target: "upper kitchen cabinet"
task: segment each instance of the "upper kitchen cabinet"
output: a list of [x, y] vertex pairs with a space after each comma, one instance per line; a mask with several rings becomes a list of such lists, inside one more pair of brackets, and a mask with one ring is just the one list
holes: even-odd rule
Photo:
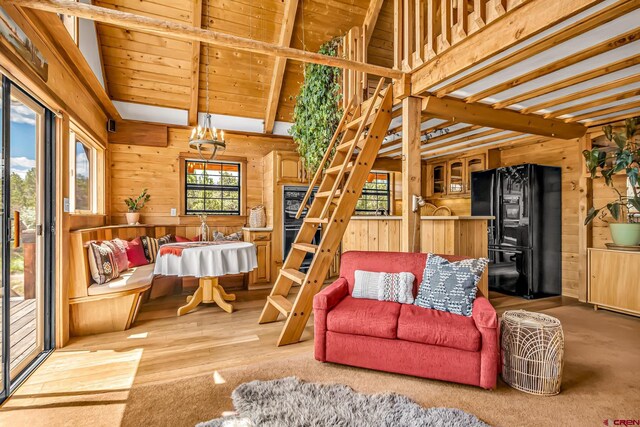
[[276, 180], [277, 184], [307, 183], [308, 179], [301, 159], [297, 154], [281, 152], [276, 152]]
[[440, 197], [446, 195], [447, 191], [447, 162], [438, 162], [436, 163], [427, 163], [427, 176], [426, 197]]

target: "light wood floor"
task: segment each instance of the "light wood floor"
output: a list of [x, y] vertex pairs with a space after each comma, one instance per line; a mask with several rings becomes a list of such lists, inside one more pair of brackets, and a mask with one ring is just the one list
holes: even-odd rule
[[[46, 407], [75, 405], [96, 394], [112, 394], [114, 405], [120, 404], [124, 407], [128, 390], [135, 385], [158, 383], [211, 373], [224, 368], [243, 366], [278, 357], [284, 357], [313, 351], [312, 320], [304, 332], [301, 343], [279, 348], [275, 346], [283, 322], [261, 325], [256, 322], [268, 293], [260, 291], [238, 291], [234, 314], [227, 314], [215, 305], [201, 306], [195, 311], [182, 317], [176, 317], [176, 308], [184, 304], [185, 296], [165, 297], [145, 304], [134, 326], [128, 331], [84, 337], [73, 338], [65, 348], [55, 351], [45, 362], [5, 404], [0, 412], [0, 424], [11, 421], [11, 415], [22, 408]], [[564, 304], [576, 304], [575, 300], [555, 298], [530, 302], [522, 299], [494, 294], [491, 299], [500, 313], [506, 309], [526, 308], [532, 310], [544, 309]]]

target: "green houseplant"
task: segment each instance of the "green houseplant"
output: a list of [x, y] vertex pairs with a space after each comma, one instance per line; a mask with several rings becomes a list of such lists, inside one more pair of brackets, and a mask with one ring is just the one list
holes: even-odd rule
[[[294, 140], [308, 174], [313, 175], [316, 171], [339, 123], [342, 113], [339, 103], [342, 97], [340, 84], [341, 70], [334, 67], [315, 64], [305, 64], [305, 79], [296, 98], [293, 116], [293, 124], [289, 131]], [[340, 39], [334, 39], [320, 46], [319, 53], [330, 56], [337, 56]]]
[[139, 222], [140, 214], [139, 212], [145, 205], [150, 199], [150, 195], [148, 193], [148, 189], [145, 188], [139, 196], [135, 199], [130, 197], [124, 200], [125, 204], [127, 205], [128, 211], [126, 214], [127, 223], [131, 225], [135, 225]]
[[[592, 207], [589, 211], [585, 220], [585, 225], [589, 223], [599, 215], [603, 218], [608, 212], [615, 222], [609, 224], [613, 242], [618, 245], [640, 245], [640, 223], [629, 223], [629, 214], [633, 209], [640, 211], [640, 198], [638, 186], [640, 163], [640, 145], [637, 140], [639, 117], [626, 119], [624, 127], [616, 130], [610, 125], [603, 128], [606, 138], [615, 144], [613, 150], [604, 151], [597, 147], [582, 152], [592, 179], [603, 178], [606, 185], [615, 192], [616, 198], [600, 208]], [[614, 177], [623, 172], [626, 176], [626, 180], [631, 190], [624, 192], [616, 188]]]

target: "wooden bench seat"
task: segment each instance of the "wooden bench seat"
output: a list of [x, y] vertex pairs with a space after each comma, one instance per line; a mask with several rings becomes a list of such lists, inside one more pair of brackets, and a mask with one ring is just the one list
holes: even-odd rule
[[[69, 332], [71, 336], [76, 336], [126, 330], [132, 326], [141, 305], [146, 299], [171, 294], [182, 285], [182, 277], [153, 276], [154, 264], [132, 268], [122, 273], [119, 278], [102, 285], [95, 284], [90, 273], [87, 248], [89, 242], [119, 238], [125, 240], [130, 240], [139, 236], [159, 237], [170, 234], [191, 238], [199, 234], [199, 226], [165, 226], [143, 225], [134, 226], [116, 225], [77, 230], [70, 232], [70, 281], [68, 287], [69, 317]], [[236, 231], [239, 227], [221, 227], [217, 230], [227, 234]]]
[[131, 268], [120, 274], [120, 277], [104, 284], [99, 285], [94, 283], [88, 287], [88, 295], [91, 296], [109, 294], [124, 291], [140, 289], [151, 285], [154, 278], [154, 271], [155, 263], [147, 265]]

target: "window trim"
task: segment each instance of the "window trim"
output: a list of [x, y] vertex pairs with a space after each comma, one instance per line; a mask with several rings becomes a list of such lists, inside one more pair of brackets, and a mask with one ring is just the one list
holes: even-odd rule
[[[387, 206], [386, 210], [388, 216], [392, 214], [392, 199], [394, 196], [393, 187], [393, 183], [392, 179], [393, 175], [390, 171], [377, 171], [373, 170], [369, 172], [373, 174], [383, 175], [387, 175]], [[354, 215], [359, 216], [375, 215], [375, 211], [369, 211], [359, 210], [355, 207]], [[365, 193], [364, 185], [360, 196], [358, 199], [359, 202]]]
[[[236, 219], [241, 218], [245, 218], [247, 209], [246, 201], [247, 189], [247, 158], [241, 157], [220, 155], [215, 157], [212, 161], [215, 162], [236, 163], [240, 165], [240, 202], [239, 215], [231, 214], [209, 214], [217, 219], [232, 218]], [[189, 161], [203, 162], [196, 154], [190, 152], [180, 153], [178, 159], [179, 163], [180, 185], [179, 216], [186, 218], [195, 218], [198, 214], [186, 214], [186, 162]]]
[[[105, 194], [100, 192], [99, 189], [105, 189], [105, 157], [104, 148], [90, 137], [78, 127], [70, 122], [68, 147], [69, 153], [69, 213], [85, 215], [102, 214], [105, 208]], [[90, 210], [76, 210], [75, 189], [76, 146], [77, 140], [91, 149], [90, 166], [90, 181], [89, 186]]]

